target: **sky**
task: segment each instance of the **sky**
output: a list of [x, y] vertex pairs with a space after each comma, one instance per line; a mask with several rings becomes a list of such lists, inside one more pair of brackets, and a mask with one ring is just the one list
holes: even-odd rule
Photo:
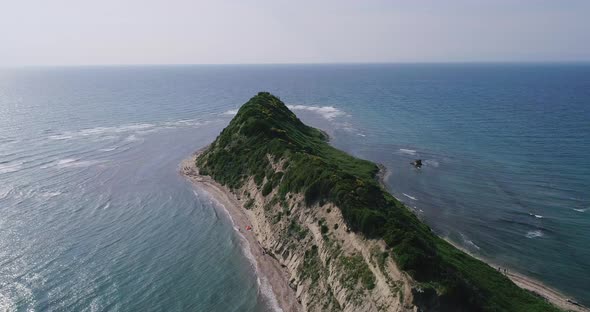
[[0, 0], [0, 66], [45, 65], [185, 64], [315, 63], [416, 62], [562, 62], [590, 61], [590, 0], [406, 0], [232, 0], [94, 0]]

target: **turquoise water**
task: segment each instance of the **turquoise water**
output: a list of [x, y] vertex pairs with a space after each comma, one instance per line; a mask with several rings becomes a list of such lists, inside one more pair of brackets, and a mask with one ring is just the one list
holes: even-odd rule
[[[437, 233], [498, 264], [539, 279], [590, 305], [590, 164], [590, 64], [503, 64], [429, 65], [174, 66], [0, 69], [0, 310], [161, 311], [268, 311], [249, 262], [231, 224], [206, 194], [196, 191], [177, 174], [178, 163], [193, 151], [209, 143], [229, 121], [234, 110], [261, 89], [276, 93], [305, 121], [331, 132], [333, 144], [355, 155], [383, 163], [389, 168], [388, 184], [392, 193], [412, 207]], [[425, 159], [425, 166], [419, 171], [408, 164], [415, 158]]]

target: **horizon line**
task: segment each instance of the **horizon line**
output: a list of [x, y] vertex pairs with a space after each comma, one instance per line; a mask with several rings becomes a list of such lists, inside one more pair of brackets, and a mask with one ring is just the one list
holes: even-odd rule
[[79, 67], [147, 67], [151, 66], [155, 67], [174, 66], [277, 66], [300, 65], [425, 65], [466, 64], [488, 64], [492, 65], [497, 64], [528, 64], [532, 65], [537, 64], [590, 64], [590, 60], [551, 60], [529, 61], [524, 60], [502, 61], [487, 61], [483, 60], [481, 61], [410, 61], [362, 62], [293, 62], [247, 63], [123, 63], [101, 64], [30, 64], [8, 65], [0, 65], [0, 69], [7, 68], [32, 68]]

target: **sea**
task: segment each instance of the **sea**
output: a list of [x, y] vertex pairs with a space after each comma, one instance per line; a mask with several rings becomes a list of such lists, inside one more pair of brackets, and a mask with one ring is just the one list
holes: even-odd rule
[[[215, 199], [193, 186], [178, 174], [179, 162], [214, 140], [243, 103], [260, 91], [268, 91], [280, 97], [304, 122], [328, 131], [333, 145], [353, 155], [386, 165], [386, 187], [438, 234], [498, 266], [536, 279], [589, 306], [590, 300], [590, 63], [473, 64], [193, 65], [155, 66], [28, 67], [0, 69], [0, 311], [268, 311], [273, 309], [254, 272], [251, 259], [234, 227]], [[422, 158], [424, 166], [418, 170], [409, 163]]]

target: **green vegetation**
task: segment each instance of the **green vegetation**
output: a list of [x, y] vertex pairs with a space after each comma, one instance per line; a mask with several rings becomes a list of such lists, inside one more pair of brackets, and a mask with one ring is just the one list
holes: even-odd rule
[[308, 230], [304, 228], [296, 222], [295, 221], [291, 221], [287, 230], [288, 235], [300, 240], [306, 237]]
[[371, 291], [375, 286], [375, 277], [371, 271], [361, 255], [356, 254], [349, 257], [343, 256], [340, 258], [341, 264], [344, 269], [343, 280], [343, 286], [349, 289], [354, 289], [359, 281], [360, 280], [365, 288]]
[[267, 196], [268, 194], [272, 192], [273, 188], [273, 186], [271, 182], [269, 180], [263, 187], [261, 192], [263, 196]]
[[253, 208], [254, 203], [254, 199], [250, 198], [252, 199], [248, 199], [244, 205], [244, 208], [248, 210]]
[[[304, 194], [305, 204], [309, 207], [329, 202], [340, 208], [349, 229], [371, 238], [383, 238], [387, 245], [389, 253], [401, 268], [409, 273], [426, 288], [433, 288], [438, 292], [442, 310], [485, 311], [559, 311], [549, 304], [518, 287], [507, 278], [486, 264], [458, 250], [437, 236], [408, 209], [382, 188], [375, 177], [379, 169], [374, 163], [356, 158], [332, 147], [326, 142], [327, 138], [321, 131], [303, 124], [277, 97], [262, 91], [241, 107], [238, 113], [207, 151], [196, 160], [202, 173], [210, 175], [219, 182], [233, 189], [240, 188], [251, 176], [263, 194], [270, 194], [274, 188], [278, 190], [273, 200], [283, 202], [287, 196], [297, 193]], [[280, 160], [285, 160], [282, 171], [274, 172], [271, 161], [276, 163]]]
[[311, 285], [316, 284], [320, 276], [322, 268], [323, 268], [318, 254], [318, 249], [315, 245], [310, 249], [305, 252], [304, 260], [302, 266], [301, 275], [303, 279], [310, 278], [311, 280]]

